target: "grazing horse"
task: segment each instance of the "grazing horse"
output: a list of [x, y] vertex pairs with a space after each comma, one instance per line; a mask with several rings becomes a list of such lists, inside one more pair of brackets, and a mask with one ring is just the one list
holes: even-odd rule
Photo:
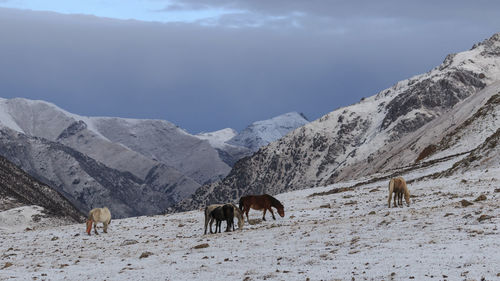
[[[231, 226], [234, 226], [234, 210], [232, 205], [230, 204], [225, 204], [225, 205], [217, 207], [210, 212], [209, 215], [213, 223], [213, 220], [217, 221], [216, 222], [216, 228], [215, 233], [217, 233], [217, 229], [219, 229], [219, 234], [221, 231], [221, 224], [224, 219], [227, 223], [226, 232], [230, 232]], [[213, 233], [211, 228], [212, 224], [210, 224], [210, 233]]]
[[[207, 232], [207, 227], [210, 222], [210, 229], [214, 220], [210, 215], [210, 214], [214, 209], [218, 207], [221, 207], [225, 204], [214, 204], [206, 207], [204, 213], [205, 217], [204, 232], [205, 235]], [[244, 220], [242, 211], [235, 205], [231, 203], [227, 203], [229, 204], [233, 207], [234, 211], [234, 216], [237, 217], [238, 221], [238, 230], [242, 230], [244, 224]], [[235, 230], [234, 227], [234, 222], [233, 225], [233, 231]]]
[[394, 207], [397, 207], [398, 203], [401, 208], [403, 205], [402, 199], [403, 193], [406, 202], [409, 207], [410, 205], [410, 193], [406, 184], [405, 180], [401, 177], [397, 177], [392, 179], [391, 179], [389, 183], [389, 190], [388, 205], [389, 209], [391, 206], [391, 202], [392, 194], [395, 193], [394, 198]]
[[246, 214], [248, 222], [249, 220], [248, 213], [251, 208], [257, 210], [263, 210], [263, 215], [262, 220], [266, 221], [265, 220], [265, 214], [268, 209], [272, 215], [272, 217], [275, 221], [275, 217], [271, 207], [275, 207], [277, 209], [278, 213], [281, 217], [284, 217], [284, 207], [281, 202], [276, 199], [268, 194], [264, 194], [262, 195], [250, 195], [241, 197], [239, 202], [239, 206], [240, 210]]
[[89, 213], [89, 216], [86, 222], [86, 226], [87, 226], [86, 232], [90, 235], [92, 224], [94, 224], [94, 230], [96, 235], [98, 234], [97, 229], [97, 223], [102, 222], [104, 227], [103, 228], [104, 233], [107, 233], [107, 228], [111, 220], [111, 215], [109, 209], [106, 207], [102, 208], [96, 208], [92, 209]]

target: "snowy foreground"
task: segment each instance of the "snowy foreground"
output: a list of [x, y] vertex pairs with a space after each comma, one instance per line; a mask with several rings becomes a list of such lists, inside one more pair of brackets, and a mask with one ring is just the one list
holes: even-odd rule
[[[500, 189], [500, 169], [464, 174], [456, 177], [415, 182], [409, 185], [412, 192], [412, 206], [387, 209], [387, 185], [385, 181], [360, 186], [345, 192], [308, 197], [312, 194], [352, 185], [348, 183], [281, 194], [276, 197], [285, 205], [285, 217], [273, 221], [268, 213], [266, 221], [260, 221], [261, 213], [253, 210], [249, 214], [253, 225], [245, 224], [243, 231], [208, 235], [203, 235], [203, 215], [201, 210], [164, 216], [130, 218], [112, 221], [108, 234], [86, 236], [84, 224], [42, 228], [13, 232], [0, 229], [0, 280], [228, 280], [372, 280], [500, 280]], [[473, 205], [465, 207], [460, 202], [465, 198]], [[482, 194], [486, 196], [485, 200], [473, 201]]]

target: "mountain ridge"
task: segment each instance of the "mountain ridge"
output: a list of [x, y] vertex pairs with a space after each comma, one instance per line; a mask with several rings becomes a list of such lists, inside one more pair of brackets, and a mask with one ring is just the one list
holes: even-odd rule
[[[442, 64], [428, 72], [399, 82], [393, 86], [355, 104], [335, 110], [312, 122], [295, 130], [286, 136], [262, 148], [253, 156], [240, 160], [234, 167], [230, 174], [221, 182], [202, 186], [190, 197], [177, 204], [173, 209], [178, 211], [189, 210], [207, 204], [234, 201], [241, 195], [253, 193], [266, 193], [275, 194], [302, 188], [317, 186], [369, 175], [385, 169], [395, 168], [404, 163], [413, 163], [418, 156], [386, 162], [402, 151], [411, 150], [417, 155], [422, 151], [412, 144], [412, 135], [425, 125], [441, 116], [446, 116], [455, 106], [459, 106], [477, 93], [500, 80], [500, 32], [478, 44], [475, 44], [471, 50], [447, 56]], [[400, 151], [395, 150], [399, 142], [403, 146]], [[485, 95], [482, 99], [475, 102], [482, 103], [489, 96]], [[493, 94], [496, 88], [487, 93]]]

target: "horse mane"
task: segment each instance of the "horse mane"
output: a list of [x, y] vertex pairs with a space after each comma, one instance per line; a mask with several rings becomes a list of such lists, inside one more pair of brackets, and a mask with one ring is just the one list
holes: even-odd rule
[[265, 194], [270, 200], [271, 201], [271, 205], [275, 207], [284, 208], [284, 207], [281, 202], [272, 196], [267, 194]]

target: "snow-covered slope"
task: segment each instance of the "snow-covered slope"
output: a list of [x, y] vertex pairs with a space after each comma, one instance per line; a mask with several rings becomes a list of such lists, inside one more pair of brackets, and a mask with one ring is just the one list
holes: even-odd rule
[[230, 169], [218, 156], [217, 150], [169, 122], [161, 120], [147, 120], [118, 118], [86, 117], [70, 113], [48, 102], [17, 98], [15, 99], [0, 99], [0, 124], [9, 128], [30, 136], [40, 137], [65, 144], [115, 169], [133, 174], [144, 179], [152, 168], [160, 162], [177, 170], [187, 176], [192, 178], [200, 184], [213, 181], [227, 174]]
[[193, 179], [200, 184], [212, 182], [224, 177], [230, 171], [230, 167], [219, 158], [218, 153], [209, 143], [189, 134], [172, 123], [162, 120], [142, 120], [134, 119], [114, 118], [92, 117], [91, 122], [98, 132], [114, 143], [119, 143], [134, 151], [138, 152], [147, 157], [173, 167], [185, 175]]
[[64, 145], [41, 138], [31, 137], [3, 127], [0, 131], [0, 154], [40, 181], [51, 186], [62, 194], [80, 210], [85, 213], [94, 207], [108, 206], [113, 213], [115, 217], [122, 217], [135, 216], [143, 214], [157, 214], [189, 194], [199, 185], [192, 180], [160, 163], [153, 167], [146, 178], [142, 179], [128, 172], [123, 172], [109, 167], [84, 154]]
[[196, 137], [201, 138], [199, 139], [207, 140], [213, 147], [222, 149], [225, 145], [228, 145], [225, 143], [234, 137], [239, 133], [233, 129], [229, 128], [225, 128], [214, 132], [202, 133], [196, 135]]
[[246, 147], [238, 145], [229, 144], [228, 141], [235, 137], [238, 133], [233, 129], [228, 128], [220, 130], [214, 132], [202, 133], [195, 135], [200, 139], [205, 140], [209, 142], [211, 146], [215, 148], [219, 154], [219, 156], [225, 163], [231, 167], [240, 159], [253, 154], [253, 151]]
[[6, 159], [0, 156], [0, 228], [3, 229], [9, 228], [22, 229], [51, 220], [61, 223], [79, 222], [83, 221], [83, 214], [63, 196], [51, 187], [43, 184], [35, 179]]
[[[23, 232], [11, 232], [0, 228], [0, 279], [31, 280], [205, 280], [463, 280], [497, 280], [500, 273], [499, 231], [500, 217], [499, 168], [486, 171], [471, 171], [447, 178], [422, 180], [408, 184], [412, 194], [411, 207], [387, 208], [387, 180], [361, 184], [353, 188], [341, 189], [351, 186], [357, 182], [343, 182], [331, 186], [295, 191], [275, 196], [285, 205], [285, 217], [273, 221], [268, 212], [266, 221], [261, 221], [262, 212], [252, 210], [249, 214], [252, 225], [246, 223], [241, 231], [203, 235], [203, 212], [198, 210], [164, 216], [142, 217], [113, 220], [106, 234], [86, 236], [84, 224], [39, 228]], [[419, 170], [405, 175], [409, 179], [421, 177]], [[473, 204], [464, 208], [461, 200], [466, 200]]]
[[240, 133], [226, 142], [229, 144], [246, 147], [255, 152], [261, 147], [279, 139], [295, 129], [309, 123], [305, 116], [296, 112], [290, 112], [270, 119], [254, 122]]
[[[188, 210], [212, 202], [221, 202], [238, 198], [243, 194], [264, 192], [275, 194], [284, 191], [333, 183], [340, 180], [351, 179], [399, 168], [413, 164], [425, 148], [438, 142], [461, 125], [485, 105], [492, 95], [498, 93], [498, 81], [500, 81], [500, 33], [476, 45], [469, 51], [447, 56], [443, 63], [429, 72], [397, 83], [392, 87], [351, 106], [341, 108], [295, 130], [284, 137], [262, 148], [251, 157], [237, 164], [228, 176], [221, 182], [201, 187], [191, 196], [175, 207], [179, 210]], [[485, 126], [499, 126], [495, 116], [489, 118]], [[498, 128], [493, 128], [485, 131], [477, 141], [483, 140]], [[444, 119], [463, 123], [450, 122], [436, 130]], [[467, 143], [472, 138], [460, 138], [456, 135], [460, 143]], [[474, 147], [474, 144], [463, 145], [458, 143], [456, 147]], [[438, 157], [446, 157], [451, 155], [445, 152]], [[497, 112], [500, 110], [496, 107], [488, 112]], [[478, 136], [471, 131], [468, 136]], [[454, 149], [449, 151], [455, 153], [459, 150]]]

